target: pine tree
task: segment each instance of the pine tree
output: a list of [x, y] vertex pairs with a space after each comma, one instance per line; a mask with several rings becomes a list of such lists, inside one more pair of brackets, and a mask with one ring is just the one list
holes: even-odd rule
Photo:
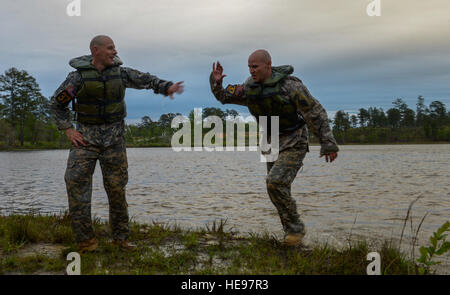
[[428, 110], [427, 109], [424, 103], [424, 99], [422, 95], [418, 96], [418, 100], [416, 104], [416, 126], [419, 127], [423, 126], [424, 121], [424, 117]]
[[38, 85], [34, 77], [30, 76], [25, 70], [20, 71], [13, 67], [6, 71], [4, 75], [0, 75], [0, 97], [3, 101], [5, 107], [4, 110], [5, 116], [10, 124], [15, 128], [19, 127], [19, 135], [20, 143], [23, 147], [24, 141], [24, 129], [26, 121], [31, 117], [33, 117], [38, 108], [38, 104], [43, 98]]

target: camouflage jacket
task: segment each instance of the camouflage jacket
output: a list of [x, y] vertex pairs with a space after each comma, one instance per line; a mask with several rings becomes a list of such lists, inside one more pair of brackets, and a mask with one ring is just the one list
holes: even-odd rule
[[[50, 103], [50, 107], [51, 113], [56, 122], [58, 129], [63, 130], [73, 127], [69, 105], [71, 100], [81, 88], [83, 82], [80, 74], [77, 70], [69, 73], [64, 82], [60, 85], [51, 98]], [[125, 122], [115, 122], [117, 123], [94, 125], [77, 123], [77, 130], [83, 134], [83, 138], [90, 144], [102, 146], [108, 146], [117, 142], [122, 138], [125, 132]], [[126, 88], [145, 89], [153, 89], [156, 94], [160, 93], [166, 96], [168, 89], [173, 83], [169, 81], [162, 80], [148, 73], [144, 73], [137, 70], [126, 67], [120, 67], [122, 80]], [[69, 99], [61, 99], [61, 93], [70, 93]], [[120, 65], [122, 63], [119, 58], [115, 58], [116, 64]]]
[[[319, 140], [321, 146], [320, 155], [339, 151], [337, 144], [329, 124], [327, 113], [320, 103], [312, 96], [301, 80], [293, 76], [289, 76], [281, 81], [281, 90], [284, 95], [293, 99], [299, 112], [308, 125], [301, 128], [289, 134], [280, 135], [279, 142], [279, 150], [282, 151], [290, 147], [294, 147], [300, 145], [308, 145], [308, 133], [307, 126], [311, 129], [314, 134]], [[224, 104], [235, 104], [247, 106], [247, 99], [248, 87], [251, 77], [243, 84], [233, 85], [228, 85], [225, 90], [221, 84], [216, 82], [212, 74], [210, 76], [210, 85], [213, 93], [217, 100]]]

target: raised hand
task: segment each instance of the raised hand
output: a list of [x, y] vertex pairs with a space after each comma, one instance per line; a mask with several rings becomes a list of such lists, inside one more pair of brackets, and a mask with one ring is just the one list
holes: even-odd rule
[[170, 86], [168, 90], [168, 94], [171, 99], [175, 98], [173, 97], [174, 93], [180, 94], [183, 93], [184, 89], [183, 81], [180, 81]]
[[221, 62], [217, 61], [217, 68], [215, 63], [213, 63], [213, 69], [212, 74], [215, 80], [218, 84], [221, 84], [224, 77], [226, 77], [226, 75], [223, 75], [223, 68], [220, 63]]

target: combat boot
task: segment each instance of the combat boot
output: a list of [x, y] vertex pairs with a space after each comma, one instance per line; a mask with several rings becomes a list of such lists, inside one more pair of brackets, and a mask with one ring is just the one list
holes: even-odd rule
[[84, 242], [79, 243], [79, 251], [80, 253], [87, 252], [91, 252], [95, 251], [98, 247], [98, 242], [96, 238], [95, 237], [93, 238], [88, 240], [82, 241]]
[[117, 246], [122, 250], [131, 251], [136, 249], [137, 247], [138, 246], [133, 243], [131, 243], [125, 240], [115, 240], [111, 243], [116, 246]]
[[287, 234], [284, 239], [284, 244], [287, 246], [295, 247], [303, 245], [302, 244], [303, 237], [306, 235], [303, 233], [290, 233], [292, 234]]

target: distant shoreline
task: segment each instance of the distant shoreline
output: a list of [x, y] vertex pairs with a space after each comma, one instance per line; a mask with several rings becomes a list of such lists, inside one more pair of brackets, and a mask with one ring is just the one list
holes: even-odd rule
[[[340, 146], [354, 146], [359, 145], [363, 146], [374, 145], [421, 145], [430, 144], [434, 145], [443, 144], [450, 144], [450, 142], [395, 142], [391, 143], [357, 143], [337, 144]], [[60, 148], [56, 147], [41, 147], [43, 146], [36, 147], [32, 147], [28, 146], [24, 147], [13, 147], [15, 148], [0, 146], [0, 151], [6, 152], [9, 151], [28, 151], [51, 150], [67, 150], [71, 147], [64, 147]], [[127, 145], [127, 148], [170, 148], [170, 145], [158, 144], [153, 145]], [[310, 143], [309, 146], [321, 146], [317, 143]]]

